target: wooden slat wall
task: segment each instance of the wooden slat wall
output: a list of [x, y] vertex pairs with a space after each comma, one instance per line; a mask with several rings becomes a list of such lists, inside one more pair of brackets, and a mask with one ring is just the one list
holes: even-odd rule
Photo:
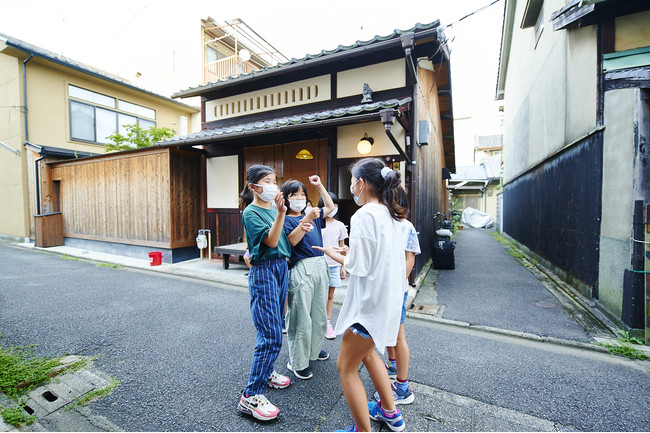
[[[170, 161], [171, 153], [169, 149], [157, 149], [146, 153], [137, 153], [122, 155], [108, 155], [104, 158], [60, 163], [52, 165], [52, 181], [60, 181], [59, 198], [64, 221], [64, 236], [148, 246], [175, 248], [171, 238], [170, 183]], [[199, 161], [199, 157], [194, 156], [195, 161]], [[184, 217], [180, 221], [190, 221]], [[193, 212], [192, 208], [188, 206], [188, 211]]]
[[212, 242], [213, 246], [227, 245], [239, 242], [241, 236], [243, 240], [243, 228], [241, 220], [241, 215], [239, 209], [211, 208], [207, 209], [208, 229], [210, 229], [212, 234]]
[[198, 230], [202, 228], [201, 219], [201, 163], [200, 158], [195, 153], [178, 151], [174, 151], [171, 160], [170, 204], [171, 234], [171, 247], [175, 248], [195, 245]]
[[[433, 216], [438, 211], [445, 213], [449, 210], [446, 183], [442, 178], [442, 169], [445, 165], [445, 159], [442, 136], [443, 127], [440, 121], [438, 90], [439, 85], [433, 72], [419, 67], [418, 72], [418, 79], [423, 89], [427, 89], [428, 93], [419, 95], [417, 120], [425, 120], [432, 122], [428, 145], [417, 148], [418, 161], [413, 170], [417, 170], [417, 181], [414, 186], [416, 201], [412, 205], [410, 219], [420, 234], [419, 238], [422, 254], [416, 256], [415, 272], [416, 276], [425, 265], [431, 254], [435, 230]], [[422, 98], [426, 98], [427, 104], [432, 113], [427, 113], [426, 107]]]

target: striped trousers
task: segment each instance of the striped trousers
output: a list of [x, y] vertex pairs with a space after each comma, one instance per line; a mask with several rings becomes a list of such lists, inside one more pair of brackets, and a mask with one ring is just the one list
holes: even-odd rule
[[250, 308], [254, 324], [257, 331], [256, 343], [248, 383], [244, 392], [248, 395], [264, 394], [267, 386], [269, 377], [273, 371], [273, 365], [281, 350], [282, 344], [282, 325], [285, 303], [287, 295], [288, 271], [287, 263], [285, 258], [268, 260], [253, 265], [249, 273]]

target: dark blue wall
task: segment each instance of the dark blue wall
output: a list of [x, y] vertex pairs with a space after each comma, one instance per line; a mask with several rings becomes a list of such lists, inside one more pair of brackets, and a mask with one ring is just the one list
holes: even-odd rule
[[589, 286], [594, 286], [598, 278], [599, 247], [602, 187], [602, 132], [599, 132], [551, 157], [539, 165], [504, 186], [503, 207], [503, 231], [535, 253]]

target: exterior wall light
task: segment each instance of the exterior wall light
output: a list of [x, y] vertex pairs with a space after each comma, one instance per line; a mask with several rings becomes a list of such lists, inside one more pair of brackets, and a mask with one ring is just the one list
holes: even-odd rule
[[307, 160], [313, 159], [313, 155], [306, 149], [302, 149], [295, 157], [298, 159]]
[[357, 149], [359, 153], [364, 155], [367, 154], [371, 151], [371, 147], [374, 142], [374, 140], [372, 137], [368, 137], [367, 133], [364, 133], [364, 135], [359, 142], [357, 146]]

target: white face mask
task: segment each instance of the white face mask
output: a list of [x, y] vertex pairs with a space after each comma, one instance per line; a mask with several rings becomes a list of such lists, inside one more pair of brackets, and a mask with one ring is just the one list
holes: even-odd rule
[[306, 206], [306, 200], [289, 200], [290, 208], [292, 211], [300, 213]]
[[256, 192], [255, 192], [258, 196], [263, 202], [268, 202], [272, 200], [273, 200], [277, 193], [278, 188], [277, 185], [271, 184], [257, 185], [259, 184], [252, 184], [258, 187], [262, 187], [264, 191], [260, 194]]
[[329, 218], [333, 218], [337, 213], [338, 211], [338, 207], [335, 207], [328, 215]]

